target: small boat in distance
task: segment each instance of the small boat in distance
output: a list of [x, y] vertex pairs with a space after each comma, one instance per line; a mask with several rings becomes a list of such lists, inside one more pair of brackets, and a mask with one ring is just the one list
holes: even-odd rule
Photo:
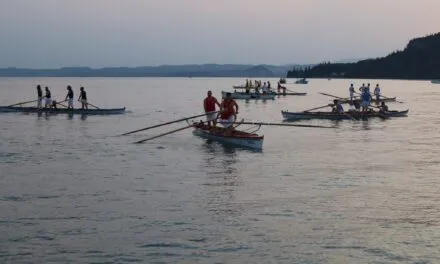
[[[259, 100], [260, 99], [264, 100], [271, 99], [275, 99], [276, 93], [256, 93], [236, 92], [231, 92], [231, 98], [234, 99], [242, 99], [246, 100], [253, 99]], [[223, 91], [222, 92], [222, 98], [226, 98], [226, 94], [229, 92]]]
[[243, 132], [245, 131], [234, 130], [229, 133], [226, 132], [228, 129], [221, 127], [210, 127], [203, 122], [201, 123], [194, 123], [192, 124], [194, 128], [193, 134], [199, 136], [203, 138], [214, 140], [224, 143], [242, 147], [249, 148], [257, 150], [262, 150], [263, 144], [264, 136], [253, 133]]
[[105, 109], [101, 108], [97, 109], [79, 109], [57, 108], [42, 108], [32, 107], [10, 106], [0, 106], [0, 113], [14, 113], [12, 112], [19, 113], [17, 112], [26, 113], [36, 113], [59, 114], [70, 114], [93, 115], [110, 115], [125, 114], [125, 107], [121, 108], [109, 108]]
[[307, 82], [306, 78], [301, 78], [303, 79], [297, 79], [299, 80], [295, 81], [295, 84], [308, 84], [308, 80]]
[[376, 117], [384, 118], [395, 117], [403, 117], [407, 116], [409, 110], [402, 111], [390, 111], [386, 113], [376, 112], [364, 112], [366, 113], [358, 112], [346, 112], [342, 113], [326, 112], [295, 112], [281, 111], [284, 120], [289, 121], [301, 120], [316, 119], [338, 120], [342, 120], [359, 119], [359, 120]]
[[436, 80], [431, 80], [431, 83], [436, 84], [440, 84], [440, 79]]
[[287, 83], [285, 78], [280, 78], [279, 83], [282, 84], [286, 84]]

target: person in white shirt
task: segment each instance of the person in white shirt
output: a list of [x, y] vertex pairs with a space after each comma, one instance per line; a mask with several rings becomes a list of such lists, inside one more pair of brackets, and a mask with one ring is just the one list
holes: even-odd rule
[[376, 96], [376, 100], [379, 101], [380, 97], [380, 89], [379, 84], [377, 84], [374, 90], [374, 95]]
[[354, 90], [354, 86], [352, 83], [349, 88], [350, 100], [351, 101], [353, 101], [354, 97], [355, 89]]

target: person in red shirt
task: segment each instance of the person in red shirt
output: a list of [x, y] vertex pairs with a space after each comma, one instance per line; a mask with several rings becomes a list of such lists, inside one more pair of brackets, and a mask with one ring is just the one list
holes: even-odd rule
[[216, 111], [216, 104], [219, 108], [221, 107], [216, 98], [212, 96], [212, 92], [210, 91], [208, 91], [207, 96], [204, 100], [204, 108], [206, 115], [208, 126], [211, 126], [211, 120], [214, 126], [216, 126], [217, 113], [215, 113]]
[[221, 104], [220, 121], [219, 121], [225, 128], [229, 128], [232, 127], [233, 123], [236, 120], [238, 112], [238, 104], [232, 99], [231, 94], [232, 93], [227, 93], [225, 98], [224, 99]]

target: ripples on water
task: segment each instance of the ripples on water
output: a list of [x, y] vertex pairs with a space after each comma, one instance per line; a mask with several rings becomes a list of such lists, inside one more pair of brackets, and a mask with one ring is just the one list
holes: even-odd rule
[[[407, 102], [390, 104], [394, 109], [411, 109], [407, 118], [350, 122], [306, 121], [302, 123], [335, 126], [333, 130], [277, 127], [265, 127], [259, 132], [265, 135], [264, 149], [260, 153], [228, 146], [196, 137], [187, 130], [138, 146], [131, 142], [179, 127], [178, 124], [125, 137], [115, 135], [149, 125], [199, 113], [202, 99], [208, 88], [220, 96], [220, 91], [243, 81], [239, 79], [165, 79], [157, 78], [85, 79], [81, 78], [17, 79], [2, 78], [0, 82], [0, 104], [5, 105], [32, 98], [36, 82], [50, 86], [55, 97], [63, 97], [65, 85], [85, 85], [93, 104], [105, 107], [126, 105], [132, 111], [122, 116], [95, 117], [0, 114], [0, 263], [370, 263], [439, 263], [439, 182], [440, 162], [439, 155], [440, 145], [438, 107], [440, 87], [424, 82], [380, 81], [385, 94]], [[290, 97], [264, 102], [240, 102], [242, 118], [280, 123], [282, 109], [301, 110], [327, 104], [329, 99], [316, 92], [325, 92], [343, 96], [352, 80], [311, 80], [309, 85], [290, 85], [289, 89], [309, 92], [307, 97]], [[360, 79], [356, 84], [375, 81]]]

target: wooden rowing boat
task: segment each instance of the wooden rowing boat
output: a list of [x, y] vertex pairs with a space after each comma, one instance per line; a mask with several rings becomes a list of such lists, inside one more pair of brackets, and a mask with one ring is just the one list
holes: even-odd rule
[[[276, 95], [276, 93], [270, 93], [266, 94], [260, 93], [255, 93], [237, 92], [231, 92], [231, 98], [234, 99], [246, 99], [244, 100], [255, 99], [257, 100], [262, 99], [274, 99]], [[229, 92], [223, 91], [222, 92], [222, 98], [226, 98], [226, 94]]]
[[364, 113], [360, 112], [347, 112], [343, 113], [323, 112], [295, 112], [281, 111], [282, 115], [285, 120], [294, 121], [294, 120], [317, 119], [340, 120], [359, 119], [363, 119], [377, 117], [385, 118], [392, 117], [400, 117], [407, 116], [409, 110], [402, 111], [390, 111], [386, 113], [376, 112], [368, 112]]
[[108, 115], [125, 114], [125, 107], [121, 108], [99, 109], [78, 109], [56, 108], [58, 109], [50, 108], [24, 107], [6, 106], [0, 106], [0, 113], [22, 112], [23, 113], [36, 113], [59, 114], [70, 114], [93, 115]]
[[208, 139], [219, 141], [227, 144], [260, 150], [262, 148], [264, 137], [254, 133], [250, 133], [242, 131], [236, 130], [230, 131], [230, 133], [227, 133], [227, 129], [222, 127], [210, 127], [204, 123], [194, 123], [193, 125], [194, 129], [193, 133], [198, 136]]

